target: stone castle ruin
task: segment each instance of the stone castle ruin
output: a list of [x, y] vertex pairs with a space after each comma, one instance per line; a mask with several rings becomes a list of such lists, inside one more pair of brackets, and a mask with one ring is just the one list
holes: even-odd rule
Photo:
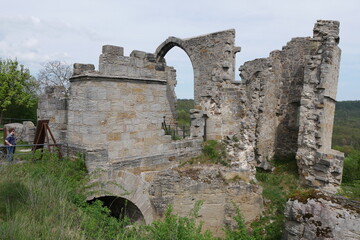
[[[331, 141], [340, 58], [339, 39], [339, 22], [319, 20], [315, 25], [313, 37], [294, 38], [281, 49], [271, 52], [269, 57], [246, 62], [240, 69], [242, 81], [235, 81], [235, 54], [240, 52], [240, 47], [235, 46], [235, 30], [228, 30], [186, 39], [169, 37], [152, 53], [134, 51], [128, 56], [124, 56], [122, 47], [105, 45], [99, 58], [98, 70], [91, 64], [75, 64], [69, 96], [64, 98], [61, 88], [48, 88], [39, 105], [39, 119], [50, 119], [50, 126], [58, 141], [68, 143], [74, 151], [83, 153], [90, 172], [100, 172], [93, 180], [99, 182], [98, 193], [88, 198], [109, 201], [117, 201], [120, 206], [125, 198], [131, 203], [130, 209], [133, 219], [147, 223], [163, 216], [166, 206], [172, 204], [176, 212], [183, 215], [189, 212], [196, 200], [204, 200], [200, 213], [204, 222], [204, 228], [220, 234], [223, 224], [231, 223], [231, 216], [234, 212], [232, 202], [239, 206], [243, 213], [246, 221], [251, 221], [260, 215], [263, 208], [261, 189], [255, 182], [255, 166], [271, 169], [271, 159], [278, 158], [296, 157], [301, 180], [304, 185], [335, 192], [341, 182], [342, 174], [343, 154], [331, 149]], [[174, 68], [166, 65], [165, 56], [173, 47], [180, 47], [189, 57], [193, 66], [195, 107], [191, 112], [191, 136], [183, 140], [174, 141], [162, 129], [162, 120], [176, 121], [176, 72]], [[180, 165], [184, 160], [200, 155], [203, 139], [225, 141], [230, 167], [203, 165]]]

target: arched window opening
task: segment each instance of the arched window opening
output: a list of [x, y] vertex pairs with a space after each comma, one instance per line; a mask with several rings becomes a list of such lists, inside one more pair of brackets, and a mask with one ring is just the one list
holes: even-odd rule
[[110, 215], [120, 220], [122, 220], [126, 217], [133, 223], [137, 222], [140, 223], [145, 223], [144, 217], [140, 210], [135, 204], [128, 200], [124, 198], [113, 196], [102, 196], [104, 197], [95, 198], [91, 200], [88, 201], [88, 203], [91, 203], [97, 200], [99, 200], [104, 204], [102, 205], [110, 209], [111, 213]]
[[167, 65], [174, 67], [176, 71], [176, 75], [177, 83], [175, 89], [177, 100], [176, 108], [177, 118], [177, 122], [179, 126], [190, 126], [190, 115], [189, 110], [194, 108], [194, 78], [193, 67], [189, 57], [185, 52], [185, 51], [178, 47], [173, 47], [166, 55], [165, 57]]

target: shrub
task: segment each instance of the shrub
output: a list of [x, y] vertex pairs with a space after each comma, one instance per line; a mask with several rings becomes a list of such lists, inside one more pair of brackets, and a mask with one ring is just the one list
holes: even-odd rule
[[236, 210], [236, 215], [234, 216], [234, 220], [235, 220], [237, 224], [237, 228], [236, 229], [232, 229], [228, 226], [224, 228], [225, 236], [225, 240], [240, 240], [238, 239], [245, 240], [255, 240], [256, 238], [250, 234], [249, 233], [246, 228], [244, 220], [240, 210], [235, 204], [233, 204]]
[[216, 141], [214, 140], [211, 140], [204, 142], [202, 151], [204, 155], [205, 156], [213, 163], [218, 163], [227, 166], [228, 164], [226, 160], [226, 152], [224, 144]]
[[349, 155], [349, 156], [344, 159], [343, 178], [344, 179], [342, 179], [344, 183], [350, 183], [357, 180], [360, 180], [360, 151], [353, 150]]
[[159, 240], [208, 240], [215, 239], [209, 231], [202, 233], [202, 223], [197, 224], [196, 219], [202, 203], [201, 201], [197, 201], [193, 209], [187, 217], [181, 217], [175, 214], [173, 214], [173, 210], [172, 206], [168, 206], [165, 215], [165, 219], [162, 221], [157, 221], [153, 222], [150, 226], [145, 226], [146, 232], [146, 239]]
[[360, 151], [352, 149], [345, 158], [344, 160], [343, 175], [341, 189], [338, 193], [345, 196], [356, 200], [360, 200]]

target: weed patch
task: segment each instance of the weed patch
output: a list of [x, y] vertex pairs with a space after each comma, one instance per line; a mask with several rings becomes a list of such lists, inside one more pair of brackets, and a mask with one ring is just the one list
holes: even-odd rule
[[190, 160], [184, 163], [185, 165], [186, 163], [193, 164], [199, 163], [202, 164], [220, 164], [226, 166], [230, 165], [226, 155], [226, 153], [225, 144], [214, 140], [210, 140], [203, 143], [203, 145], [202, 153], [200, 156], [193, 158]]
[[266, 209], [263, 216], [262, 216], [256, 221], [251, 224], [253, 231], [253, 236], [257, 239], [269, 239], [273, 240], [277, 239], [281, 239], [284, 221], [284, 217], [283, 213], [285, 208], [285, 205], [288, 199], [288, 195], [292, 193], [300, 188], [298, 179], [298, 175], [296, 161], [294, 157], [290, 157], [286, 158], [278, 158], [272, 162], [275, 168], [273, 172], [269, 172], [258, 168], [257, 170], [256, 177], [263, 189], [263, 196], [265, 200], [265, 207]]

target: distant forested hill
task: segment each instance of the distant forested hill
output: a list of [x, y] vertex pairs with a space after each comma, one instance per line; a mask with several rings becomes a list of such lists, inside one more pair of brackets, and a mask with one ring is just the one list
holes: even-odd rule
[[178, 125], [183, 126], [190, 126], [190, 115], [189, 110], [194, 108], [194, 100], [192, 99], [178, 99], [177, 101], [177, 105]]
[[334, 129], [332, 142], [333, 146], [351, 147], [355, 149], [360, 150], [360, 101], [342, 101], [336, 103], [335, 117], [334, 124]]
[[[334, 124], [334, 129], [332, 143], [333, 141], [333, 146], [350, 147], [355, 149], [360, 150], [360, 101], [342, 101], [336, 103], [336, 110]], [[190, 119], [189, 110], [194, 108], [194, 100], [190, 99], [178, 99], [177, 106], [178, 117], [178, 121], [180, 125], [190, 125]]]

